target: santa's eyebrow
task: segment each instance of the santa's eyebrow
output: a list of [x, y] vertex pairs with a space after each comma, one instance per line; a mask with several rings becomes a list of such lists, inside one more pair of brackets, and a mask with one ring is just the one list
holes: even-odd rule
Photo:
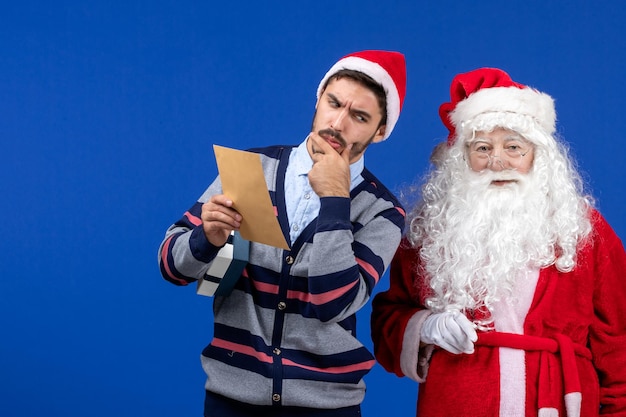
[[489, 138], [477, 137], [467, 141], [467, 144], [470, 145], [480, 142], [481, 143], [489, 143], [489, 144], [493, 143], [493, 140]]
[[504, 139], [505, 144], [506, 143], [515, 142], [519, 142], [525, 146], [533, 146], [532, 142], [525, 138], [524, 136], [520, 135], [513, 135], [515, 136], [510, 136]]
[[518, 141], [527, 142], [527, 141], [522, 135], [516, 134], [512, 134], [507, 136], [503, 139], [506, 141]]
[[[512, 134], [503, 138], [503, 142], [519, 141], [522, 142], [527, 143], [531, 143], [524, 136], [517, 134]], [[492, 144], [495, 140], [487, 137], [477, 136], [466, 142], [469, 144], [472, 144], [478, 142], [482, 142]]]

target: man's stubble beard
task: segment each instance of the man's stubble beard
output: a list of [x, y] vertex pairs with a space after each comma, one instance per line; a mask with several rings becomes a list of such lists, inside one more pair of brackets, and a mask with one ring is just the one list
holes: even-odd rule
[[[365, 143], [361, 144], [354, 143], [352, 148], [350, 151], [350, 160], [363, 153], [364, 153], [367, 148], [373, 141], [380, 127], [380, 125], [373, 133], [369, 139]], [[317, 131], [317, 133], [321, 136], [324, 134], [328, 134], [332, 136], [340, 142], [345, 149], [347, 142], [343, 137], [340, 132], [330, 128], [325, 128]], [[316, 127], [315, 125], [317, 113], [317, 109], [313, 116], [311, 127], [311, 131], [315, 131]]]

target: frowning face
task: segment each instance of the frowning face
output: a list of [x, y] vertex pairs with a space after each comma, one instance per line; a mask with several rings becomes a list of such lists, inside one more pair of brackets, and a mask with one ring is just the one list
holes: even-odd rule
[[[350, 156], [350, 163], [357, 161], [362, 155], [369, 144], [382, 141], [385, 131], [385, 125], [379, 126], [382, 119], [382, 112], [375, 94], [369, 89], [358, 82], [346, 77], [331, 79], [316, 104], [316, 111], [313, 122], [312, 131], [317, 133], [325, 140], [340, 154], [347, 144], [353, 144]], [[315, 150], [310, 140], [307, 146], [311, 155]]]

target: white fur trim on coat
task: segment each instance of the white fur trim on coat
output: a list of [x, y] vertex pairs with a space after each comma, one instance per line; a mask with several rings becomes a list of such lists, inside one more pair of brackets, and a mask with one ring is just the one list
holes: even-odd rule
[[404, 375], [419, 383], [425, 382], [428, 370], [428, 366], [434, 349], [433, 345], [426, 346], [420, 350], [420, 336], [422, 327], [425, 320], [431, 313], [429, 310], [421, 310], [413, 315], [407, 323], [404, 333], [401, 353], [400, 354], [400, 367]]

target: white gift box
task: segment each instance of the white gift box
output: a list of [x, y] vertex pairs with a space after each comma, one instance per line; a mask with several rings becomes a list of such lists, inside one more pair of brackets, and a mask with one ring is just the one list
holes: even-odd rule
[[249, 259], [249, 248], [250, 242], [242, 238], [238, 232], [232, 232], [225, 246], [220, 249], [215, 259], [211, 262], [204, 279], [198, 280], [197, 294], [207, 296], [225, 296], [229, 295], [241, 275]]

